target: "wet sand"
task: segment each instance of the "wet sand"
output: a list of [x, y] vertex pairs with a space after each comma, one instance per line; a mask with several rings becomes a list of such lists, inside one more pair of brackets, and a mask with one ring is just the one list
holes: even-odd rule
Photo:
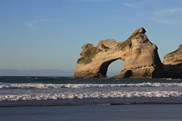
[[0, 121], [53, 121], [181, 121], [182, 119], [182, 105], [180, 104], [143, 104], [141, 105], [102, 105], [98, 106], [94, 105], [90, 106], [50, 106], [22, 107], [1, 107], [0, 110]]

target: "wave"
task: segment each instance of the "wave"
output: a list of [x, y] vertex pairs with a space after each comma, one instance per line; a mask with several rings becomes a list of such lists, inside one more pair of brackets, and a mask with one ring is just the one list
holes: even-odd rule
[[178, 83], [160, 83], [156, 82], [152, 83], [153, 82], [132, 83], [110, 84], [62, 84], [40, 83], [2, 83], [1, 81], [0, 86], [0, 106], [5, 104], [2, 102], [16, 101], [14, 102], [21, 101], [48, 101], [53, 100], [51, 101], [61, 100], [61, 102], [65, 100], [82, 100], [85, 104], [85, 102], [87, 103], [88, 102], [84, 100], [92, 99], [90, 100], [97, 100], [93, 103], [98, 103], [98, 101], [103, 100], [108, 100], [107, 103], [118, 101], [119, 103], [125, 101], [125, 103], [129, 102], [133, 103], [140, 102], [149, 102], [151, 101], [156, 102], [156, 101], [160, 102], [164, 102], [164, 100], [162, 101], [160, 100], [165, 98], [165, 103], [172, 101], [176, 103], [182, 103], [182, 82]]
[[182, 97], [182, 92], [176, 91], [129, 91], [131, 92], [123, 91], [112, 91], [110, 92], [105, 93], [101, 92], [97, 92], [89, 93], [91, 92], [83, 93], [59, 93], [55, 94], [51, 93], [45, 94], [30, 94], [14, 95], [8, 94], [10, 95], [0, 95], [0, 101], [10, 101], [27, 100], [49, 100], [66, 99], [83, 99], [100, 98], [141, 98], [141, 100], [145, 97], [156, 98], [160, 98], [177, 97]]
[[125, 84], [52, 84], [36, 83], [23, 83], [19, 84], [9, 83], [0, 83], [0, 89], [43, 89], [60, 88], [89, 88], [93, 87], [98, 88], [103, 87], [101, 88], [107, 87], [105, 88], [110, 87], [114, 87], [112, 88], [117, 87], [182, 87], [182, 83], [157, 83], [143, 82], [145, 83], [131, 84], [133, 83]]

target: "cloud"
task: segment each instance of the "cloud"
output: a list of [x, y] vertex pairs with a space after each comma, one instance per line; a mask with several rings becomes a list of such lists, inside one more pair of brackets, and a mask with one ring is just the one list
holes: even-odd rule
[[171, 20], [170, 20], [163, 18], [153, 18], [152, 20], [157, 23], [162, 24], [171, 24], [172, 23]]
[[127, 3], [122, 4], [127, 7], [135, 8], [137, 6], [135, 4]]
[[155, 12], [154, 15], [154, 16], [153, 20], [158, 23], [163, 24], [169, 24], [178, 25], [182, 25], [182, 8], [171, 8], [167, 9], [161, 10]]
[[48, 21], [47, 19], [39, 19], [31, 21], [30, 21], [26, 23], [26, 27], [28, 27], [30, 29], [34, 29], [34, 30], [38, 28], [38, 24], [45, 22], [49, 22]]
[[136, 1], [128, 2], [129, 0], [126, 2], [122, 4], [126, 7], [134, 8], [141, 7], [143, 7], [144, 6], [150, 2], [152, 1], [150, 0], [142, 0], [138, 1], [140, 0]]
[[42, 19], [37, 19], [35, 20], [29, 21], [26, 23], [26, 27], [28, 27], [30, 29], [36, 30], [37, 29], [41, 26], [38, 26], [43, 23], [44, 23], [45, 26], [45, 22], [47, 25], [48, 23], [61, 22], [61, 20], [56, 20]]
[[158, 11], [154, 14], [158, 15], [162, 15], [171, 14], [175, 14], [179, 13], [182, 14], [182, 8], [171, 8], [169, 9]]
[[173, 19], [167, 18], [154, 18], [153, 20], [158, 23], [168, 25], [182, 25], [182, 18], [177, 20], [178, 19], [175, 19], [171, 18]]
[[167, 20], [163, 19], [155, 19], [153, 20], [157, 22], [158, 23], [165, 24], [169, 24], [171, 23]]
[[76, 2], [74, 3], [78, 2], [83, 3], [89, 3], [87, 2], [92, 3], [105, 2], [110, 2], [115, 0], [67, 0], [70, 2]]

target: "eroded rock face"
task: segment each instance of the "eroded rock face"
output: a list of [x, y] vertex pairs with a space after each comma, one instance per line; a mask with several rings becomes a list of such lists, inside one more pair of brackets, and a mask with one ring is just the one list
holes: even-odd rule
[[169, 78], [182, 78], [182, 44], [181, 44], [178, 49], [164, 56], [163, 65], [164, 63], [165, 76]]
[[114, 77], [119, 78], [145, 78], [160, 77], [163, 72], [163, 67], [158, 55], [157, 49], [156, 45], [152, 44], [147, 37], [145, 33], [146, 32], [144, 28], [139, 28], [126, 40], [122, 42], [117, 42], [116, 40], [112, 39], [104, 40], [100, 41], [98, 45], [95, 47], [91, 44], [86, 44], [82, 47], [82, 51], [80, 55], [80, 57], [77, 62], [77, 67], [74, 74], [74, 77], [83, 77], [87, 78], [92, 77], [105, 77], [107, 72], [108, 66], [114, 61], [119, 59], [123, 61], [124, 61], [124, 69], [116, 76]]

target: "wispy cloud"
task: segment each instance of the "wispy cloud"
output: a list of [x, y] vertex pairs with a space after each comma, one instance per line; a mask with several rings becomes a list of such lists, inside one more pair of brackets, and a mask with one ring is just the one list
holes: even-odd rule
[[115, 0], [66, 0], [70, 2], [76, 2], [74, 3], [78, 2], [85, 3], [89, 2], [92, 3], [105, 2], [110, 2]]
[[153, 20], [158, 23], [163, 24], [171, 24], [175, 25], [173, 24], [178, 25], [176, 24], [181, 25], [182, 25], [182, 8], [171, 8], [167, 9], [161, 10], [155, 12], [154, 15], [154, 16]]
[[26, 23], [26, 26], [30, 29], [36, 30], [38, 28], [38, 24], [45, 22], [49, 22], [48, 21], [47, 19], [39, 19], [31, 21], [30, 21]]
[[42, 19], [37, 19], [35, 20], [34, 20], [26, 22], [26, 27], [30, 28], [28, 29], [33, 29], [34, 30], [38, 29], [40, 24], [44, 23], [45, 24], [46, 22], [46, 25], [49, 21], [49, 23], [54, 22], [60, 22], [60, 20], [56, 20]]
[[172, 23], [168, 21], [170, 20], [167, 20], [158, 18], [156, 19], [152, 19], [158, 23], [164, 24], [168, 24]]
[[177, 19], [163, 18], [154, 18], [153, 20], [158, 23], [168, 25], [182, 25], [182, 17], [181, 19]]
[[141, 1], [137, 0], [139, 1], [132, 1], [123, 3], [124, 6], [127, 7], [134, 8], [141, 7], [149, 3], [150, 2], [152, 1], [150, 0], [139, 0]]
[[127, 7], [135, 8], [137, 6], [135, 4], [127, 3], [122, 4]]
[[158, 11], [154, 14], [159, 15], [172, 14], [176, 14], [178, 13], [182, 14], [182, 8], [171, 8], [169, 9]]

